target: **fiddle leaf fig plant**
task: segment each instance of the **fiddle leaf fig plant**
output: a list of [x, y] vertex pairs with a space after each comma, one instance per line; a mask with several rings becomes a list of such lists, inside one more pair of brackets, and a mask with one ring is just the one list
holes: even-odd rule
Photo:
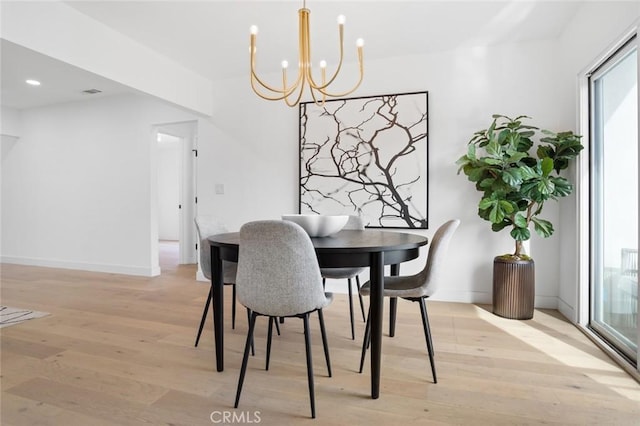
[[[475, 132], [468, 144], [467, 153], [457, 160], [458, 174], [462, 171], [482, 194], [478, 207], [478, 215], [491, 223], [492, 230], [497, 232], [509, 227], [511, 236], [515, 241], [515, 252], [509, 256], [519, 259], [529, 259], [523, 251], [522, 242], [530, 239], [531, 235], [530, 228], [532, 223], [536, 233], [545, 238], [553, 234], [554, 230], [552, 223], [540, 217], [546, 201], [570, 195], [574, 186], [565, 178], [560, 176], [560, 172], [568, 167], [570, 161], [578, 156], [583, 147], [580, 142], [581, 137], [570, 131], [556, 133], [524, 123], [529, 117], [524, 115], [513, 118], [502, 115], [492, 115], [493, 120], [489, 128]], [[540, 136], [535, 158], [531, 152], [535, 144], [534, 137]]]

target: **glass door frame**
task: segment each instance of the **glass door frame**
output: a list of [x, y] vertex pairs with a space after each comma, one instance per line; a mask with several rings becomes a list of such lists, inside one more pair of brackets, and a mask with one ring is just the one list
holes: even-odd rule
[[[578, 303], [576, 311], [577, 323], [586, 334], [626, 370], [640, 380], [640, 315], [638, 318], [637, 351], [636, 355], [638, 360], [635, 364], [629, 363], [629, 358], [613, 347], [590, 325], [591, 314], [592, 284], [593, 279], [591, 245], [593, 236], [591, 226], [591, 218], [594, 213], [591, 198], [591, 168], [593, 164], [593, 154], [591, 136], [592, 132], [591, 107], [591, 77], [606, 63], [631, 43], [635, 44], [638, 54], [638, 81], [640, 81], [640, 21], [626, 31], [618, 41], [610, 46], [591, 64], [579, 75], [579, 133], [583, 135], [584, 154], [580, 156], [577, 164], [579, 180], [576, 203], [578, 214], [578, 252], [579, 263], [577, 267], [579, 280], [578, 293]], [[640, 95], [638, 109], [638, 121], [640, 124]], [[640, 164], [640, 148], [638, 159]], [[639, 130], [640, 141], [640, 125]]]
[[[602, 312], [603, 307], [596, 304], [604, 302], [595, 296], [596, 289], [605, 279], [602, 275], [603, 271], [595, 266], [604, 263], [603, 245], [605, 244], [604, 231], [594, 223], [593, 219], [605, 216], [601, 198], [603, 194], [598, 195], [603, 184], [603, 173], [596, 176], [594, 172], [590, 176], [591, 218], [590, 233], [591, 237], [590, 270], [590, 317], [589, 326], [606, 340], [625, 357], [637, 364], [638, 356], [638, 348], [635, 352], [626, 345], [623, 337], [617, 329], [603, 321], [596, 321], [597, 312]], [[590, 127], [589, 134], [592, 138], [591, 142], [592, 154], [590, 161], [591, 170], [601, 170], [604, 165], [603, 157], [604, 149], [600, 140], [601, 136], [595, 134], [602, 131], [599, 115], [599, 107], [591, 103], [597, 95], [596, 90], [596, 82], [612, 70], [631, 54], [638, 51], [637, 36], [626, 42], [623, 46], [608, 58], [606, 62], [589, 76], [590, 84]], [[639, 348], [637, 333], [636, 335], [635, 347]], [[636, 57], [636, 70], [638, 69]]]

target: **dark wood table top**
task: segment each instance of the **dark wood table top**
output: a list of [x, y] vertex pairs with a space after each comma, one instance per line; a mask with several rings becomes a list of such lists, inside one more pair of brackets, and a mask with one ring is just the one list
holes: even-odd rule
[[[331, 236], [319, 238], [311, 238], [314, 248], [318, 251], [373, 252], [392, 250], [403, 250], [410, 249], [426, 245], [428, 241], [427, 237], [419, 235], [404, 232], [386, 231], [374, 229], [367, 229], [363, 230], [343, 230]], [[239, 244], [239, 232], [212, 235], [208, 239], [212, 245], [222, 247], [237, 247]]]

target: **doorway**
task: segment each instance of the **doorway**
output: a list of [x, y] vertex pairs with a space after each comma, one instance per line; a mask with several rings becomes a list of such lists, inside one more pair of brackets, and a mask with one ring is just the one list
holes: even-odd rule
[[176, 255], [169, 257], [177, 259], [177, 264], [197, 264], [196, 249], [197, 236], [194, 221], [197, 201], [196, 192], [196, 164], [195, 160], [197, 135], [197, 121], [166, 123], [153, 126], [153, 134], [157, 149], [157, 201], [156, 205], [157, 221], [157, 240], [152, 242], [157, 246], [151, 251], [158, 253], [160, 245], [160, 241], [165, 242], [162, 247], [166, 251], [167, 247], [173, 247], [177, 251]]

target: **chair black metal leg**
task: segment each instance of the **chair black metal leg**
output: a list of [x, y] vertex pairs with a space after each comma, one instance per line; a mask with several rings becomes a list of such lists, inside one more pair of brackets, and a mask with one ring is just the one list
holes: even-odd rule
[[360, 290], [361, 286], [360, 282], [359, 277], [360, 276], [356, 275], [356, 284], [358, 292], [360, 306], [362, 315], [363, 321], [366, 321], [364, 306], [363, 297], [361, 293], [360, 295]]
[[210, 287], [202, 317], [194, 346], [197, 347], [201, 336], [206, 319], [208, 312], [212, 299], [212, 292], [211, 287]]
[[232, 283], [232, 329], [235, 329], [236, 308], [236, 285]]
[[362, 373], [365, 360], [366, 352], [369, 346], [370, 342], [370, 323], [369, 319], [370, 313], [370, 309], [367, 315], [363, 340], [362, 350], [359, 371], [359, 373]]
[[[247, 314], [248, 323], [250, 324], [251, 320], [252, 311], [248, 308], [246, 308]], [[254, 343], [252, 338], [251, 343], [251, 355], [254, 356], [255, 356], [255, 348]]]
[[282, 334], [280, 332], [279, 321], [276, 319], [274, 319], [274, 322], [276, 329], [278, 335]]
[[351, 329], [352, 340], [355, 340], [354, 319], [353, 307], [352, 294], [352, 282], [350, 278], [348, 280], [348, 288], [349, 306]]
[[[389, 329], [389, 337], [395, 337], [396, 316], [397, 312], [397, 297], [390, 297], [390, 306]], [[392, 276], [398, 276], [400, 272], [400, 264], [393, 264], [390, 268], [390, 272]]]
[[253, 340], [253, 335], [257, 314], [253, 313], [250, 318], [249, 324], [249, 328], [245, 345], [244, 353], [243, 358], [237, 389], [236, 397], [235, 401], [234, 408], [238, 407], [240, 397], [243, 383], [246, 371], [248, 361], [249, 349], [252, 344]]
[[321, 333], [323, 344], [324, 351], [328, 372], [328, 376], [332, 378], [332, 374], [330, 358], [327, 339], [325, 326], [323, 313], [322, 309], [318, 309], [318, 314], [320, 325]]
[[270, 354], [272, 339], [272, 334], [273, 326], [274, 322], [277, 322], [274, 317], [269, 317], [268, 333], [267, 340], [266, 359], [265, 370], [269, 370]]
[[419, 299], [424, 332], [432, 373], [434, 383], [437, 383], [436, 371], [435, 369], [434, 352], [433, 345], [428, 318], [425, 300], [423, 297]]
[[397, 311], [397, 298], [395, 297], [391, 297], [390, 300], [390, 308], [389, 329], [389, 336], [394, 338], [395, 334], [396, 317]]
[[303, 315], [305, 343], [306, 355], [308, 382], [311, 410], [311, 417], [315, 419], [315, 399], [314, 390], [313, 367], [312, 362], [311, 341], [311, 337], [309, 327], [309, 313]]

